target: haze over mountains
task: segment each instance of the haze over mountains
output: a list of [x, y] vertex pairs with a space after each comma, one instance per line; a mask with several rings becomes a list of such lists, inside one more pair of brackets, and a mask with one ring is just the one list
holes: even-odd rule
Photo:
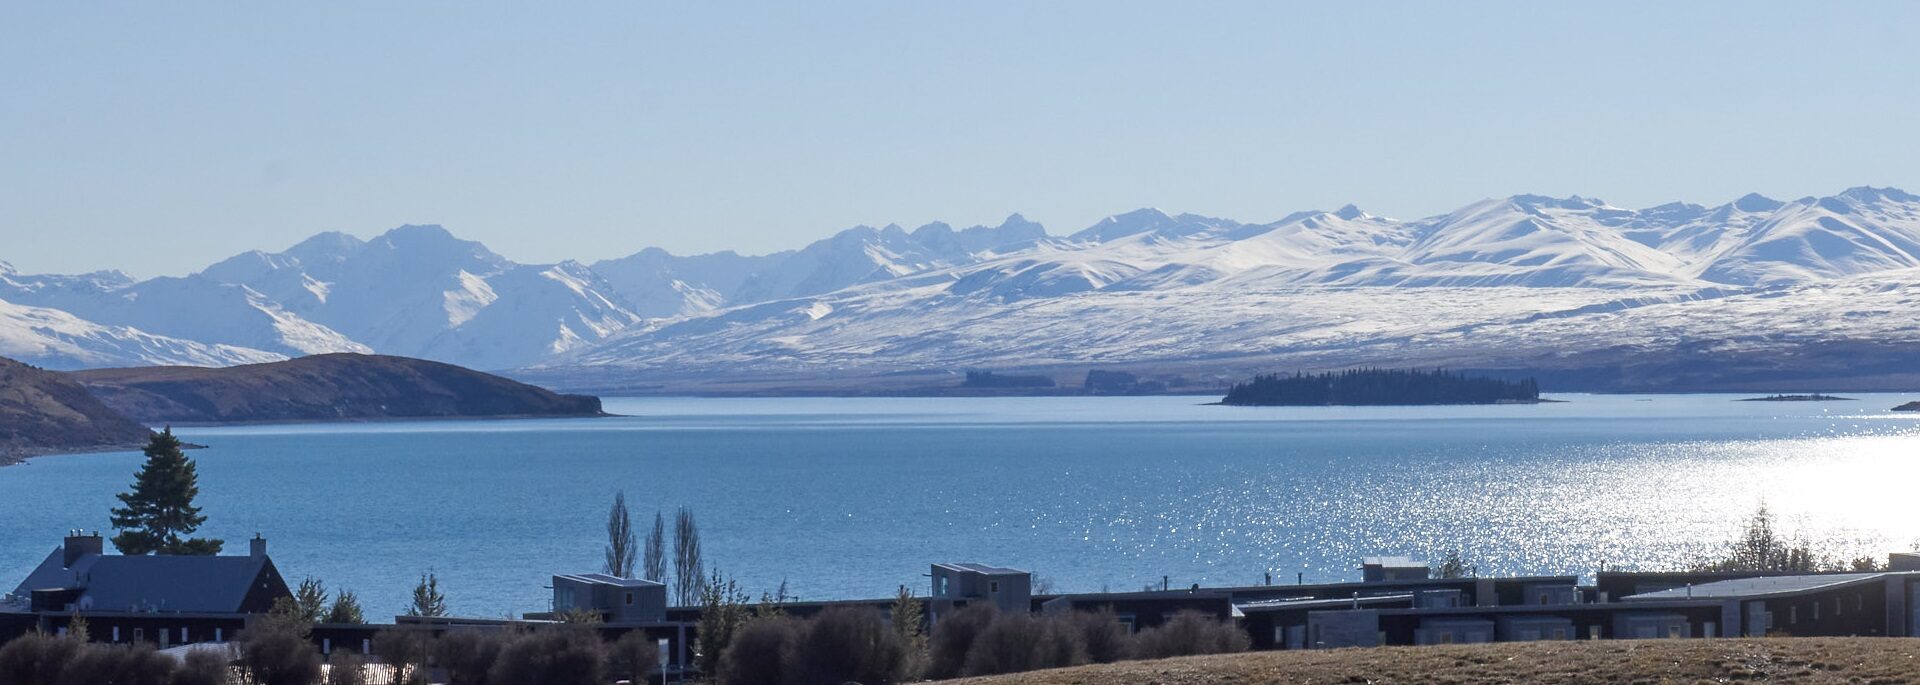
[[[978, 368], [1129, 367], [1225, 377], [1282, 364], [1312, 368], [1367, 363], [1568, 370], [1722, 369], [1735, 354], [1819, 373], [1823, 351], [1846, 349], [1858, 360], [1906, 358], [1920, 295], [1920, 198], [1895, 189], [1860, 188], [1785, 202], [1751, 195], [1717, 206], [1676, 203], [1631, 211], [1588, 198], [1523, 195], [1477, 202], [1444, 215], [1408, 221], [1375, 216], [1351, 206], [1256, 223], [1145, 209], [1120, 214], [1063, 237], [1015, 214], [997, 227], [852, 228], [799, 250], [756, 256], [722, 253], [681, 257], [656, 249], [590, 264], [520, 265], [436, 226], [404, 226], [368, 240], [327, 232], [279, 253], [245, 252], [188, 277], [137, 281], [115, 271], [69, 276], [24, 275], [0, 264], [0, 354], [55, 368], [161, 364], [223, 365], [334, 351], [406, 355], [602, 388], [720, 378], [856, 377]], [[1860, 345], [1889, 351], [1861, 358]]]

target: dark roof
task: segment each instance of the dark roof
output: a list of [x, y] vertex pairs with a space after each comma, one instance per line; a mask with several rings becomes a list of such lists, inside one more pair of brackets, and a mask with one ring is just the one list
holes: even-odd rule
[[1309, 609], [1335, 609], [1382, 604], [1411, 603], [1413, 597], [1410, 593], [1353, 598], [1262, 600], [1236, 603], [1235, 608], [1242, 612], [1261, 612]]
[[590, 584], [598, 584], [629, 588], [634, 588], [656, 586], [665, 587], [664, 583], [644, 579], [632, 578], [621, 578], [601, 573], [590, 573], [588, 574], [568, 574], [556, 575], [555, 578]]
[[179, 556], [165, 555], [137, 556], [84, 554], [69, 568], [63, 568], [63, 552], [57, 549], [16, 588], [15, 594], [26, 595], [37, 590], [60, 589], [81, 589], [75, 602], [84, 609], [107, 612], [227, 613], [240, 611], [250, 591], [270, 563], [265, 556]]
[[1026, 571], [1011, 568], [990, 566], [976, 563], [939, 563], [934, 566], [948, 569], [990, 575], [1027, 575]]
[[1871, 573], [1775, 576], [1726, 580], [1623, 597], [1622, 601], [1641, 601], [1720, 598], [1746, 598], [1779, 595], [1790, 595], [1876, 580], [1888, 574]]

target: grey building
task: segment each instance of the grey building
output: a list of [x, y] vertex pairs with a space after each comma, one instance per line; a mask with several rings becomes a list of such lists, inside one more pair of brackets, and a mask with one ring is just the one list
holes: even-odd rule
[[936, 620], [946, 612], [956, 607], [978, 602], [991, 603], [1004, 612], [1027, 612], [1032, 610], [1031, 573], [1022, 570], [971, 563], [939, 563], [932, 565], [930, 576], [931, 582], [930, 607]]
[[557, 614], [572, 611], [584, 611], [597, 614], [604, 623], [621, 624], [665, 622], [667, 608], [666, 587], [663, 583], [642, 579], [626, 579], [604, 574], [556, 575], [552, 577], [553, 611]]
[[1424, 580], [1429, 578], [1431, 570], [1427, 563], [1402, 556], [1379, 556], [1362, 558], [1362, 581], [1367, 583], [1412, 580]]

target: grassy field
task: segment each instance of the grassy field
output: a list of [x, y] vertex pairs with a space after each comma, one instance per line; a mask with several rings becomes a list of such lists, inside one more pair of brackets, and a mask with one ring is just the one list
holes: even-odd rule
[[1414, 684], [1474, 685], [1500, 683], [1646, 684], [1681, 683], [1901, 684], [1920, 683], [1920, 639], [1850, 638], [1653, 640], [1474, 645], [1249, 653], [1101, 665], [954, 681], [968, 685], [1063, 685]]

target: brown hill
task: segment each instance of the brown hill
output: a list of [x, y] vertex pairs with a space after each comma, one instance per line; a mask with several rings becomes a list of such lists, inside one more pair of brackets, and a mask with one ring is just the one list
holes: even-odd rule
[[1118, 663], [952, 681], [956, 685], [1287, 685], [1362, 683], [1389, 685], [1448, 683], [1457, 685], [1530, 684], [1722, 683], [1758, 682], [1806, 685], [1920, 682], [1920, 640], [1897, 638], [1767, 638], [1759, 639], [1694, 639], [1651, 641], [1605, 640], [1266, 652]]
[[105, 405], [67, 375], [40, 369], [6, 358], [0, 358], [0, 464], [37, 454], [138, 448], [147, 440], [149, 429]]
[[563, 395], [512, 380], [443, 363], [393, 356], [346, 354], [326, 354], [272, 363], [220, 368], [180, 367], [150, 367], [80, 371], [71, 375], [109, 407], [148, 423], [240, 423], [427, 418], [566, 417], [602, 415], [599, 398], [580, 395]]

